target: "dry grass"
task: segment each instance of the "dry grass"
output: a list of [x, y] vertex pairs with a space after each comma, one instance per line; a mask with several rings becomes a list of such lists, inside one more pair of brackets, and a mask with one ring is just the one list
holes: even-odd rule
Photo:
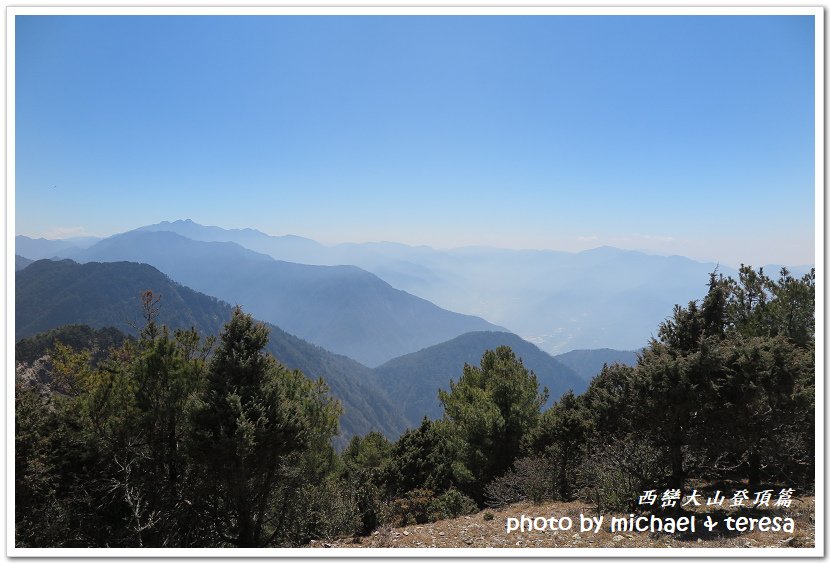
[[[724, 516], [773, 516], [790, 517], [795, 520], [795, 532], [727, 532], [721, 522], [716, 531], [709, 532], [699, 524], [697, 534], [683, 533], [674, 534], [641, 532], [625, 533], [609, 533], [610, 516], [628, 516], [624, 514], [606, 515], [599, 533], [579, 532], [579, 515], [595, 515], [595, 511], [584, 502], [547, 502], [539, 504], [521, 503], [498, 509], [485, 510], [473, 515], [421, 525], [381, 529], [366, 537], [343, 538], [332, 542], [313, 541], [308, 547], [333, 547], [480, 548], [518, 547], [557, 548], [680, 548], [684, 547], [707, 548], [794, 548], [815, 546], [814, 497], [795, 498], [790, 508], [751, 511], [723, 510], [711, 514], [722, 521]], [[575, 527], [569, 531], [531, 531], [506, 533], [506, 518], [522, 516], [571, 516]], [[708, 514], [704, 507], [697, 508], [698, 522]], [[488, 512], [492, 514], [492, 520], [485, 517]]]

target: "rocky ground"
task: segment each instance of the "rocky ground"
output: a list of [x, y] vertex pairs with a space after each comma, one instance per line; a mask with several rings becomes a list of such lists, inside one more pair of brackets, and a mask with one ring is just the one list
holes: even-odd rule
[[[599, 532], [579, 532], [580, 513], [587, 517], [597, 515], [590, 506], [581, 502], [548, 502], [540, 504], [517, 504], [499, 509], [485, 510], [473, 515], [419, 525], [381, 529], [366, 537], [341, 538], [329, 541], [313, 541], [308, 547], [366, 548], [371, 547], [439, 548], [651, 548], [794, 548], [815, 546], [815, 505], [813, 497], [795, 498], [789, 508], [737, 512], [733, 509], [707, 513], [704, 508], [696, 512], [699, 523], [709, 514], [722, 521], [715, 531], [709, 532], [699, 524], [696, 533], [677, 533], [673, 535], [659, 532], [610, 533], [610, 516], [628, 516], [624, 514], [605, 515], [604, 523]], [[793, 532], [775, 531], [726, 532], [723, 517], [741, 515], [750, 517], [775, 516], [794, 518], [795, 524]], [[518, 518], [523, 514], [530, 517], [570, 516], [574, 523], [573, 529], [566, 531], [542, 531], [506, 532], [507, 518]]]

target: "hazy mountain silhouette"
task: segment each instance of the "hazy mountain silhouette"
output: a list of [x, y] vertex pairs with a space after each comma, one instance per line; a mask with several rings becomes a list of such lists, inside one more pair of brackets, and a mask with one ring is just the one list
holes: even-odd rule
[[151, 264], [177, 281], [205, 293], [242, 306], [258, 317], [336, 353], [347, 355], [366, 365], [375, 366], [390, 359], [449, 339], [473, 330], [504, 330], [480, 318], [444, 310], [425, 300], [394, 288], [376, 276], [354, 266], [315, 266], [278, 261], [232, 242], [211, 242], [195, 241], [171, 232], [138, 230], [106, 238], [88, 249], [66, 251], [64, 255], [81, 262], [98, 261], [130, 261]]
[[327, 264], [327, 261], [321, 258], [327, 255], [328, 248], [313, 240], [293, 235], [271, 236], [254, 229], [226, 229], [214, 226], [205, 226], [189, 220], [163, 221], [157, 224], [141, 227], [135, 230], [155, 232], [162, 231], [173, 232], [195, 241], [212, 242], [234, 242], [248, 249], [267, 254], [280, 260], [308, 264]]
[[[659, 323], [670, 315], [675, 304], [683, 305], [699, 296], [705, 289], [709, 273], [715, 270], [726, 275], [737, 276], [735, 269], [676, 256], [661, 256], [606, 247], [576, 253], [541, 250], [508, 250], [479, 246], [444, 250], [386, 242], [325, 246], [306, 238], [289, 235], [271, 236], [253, 229], [226, 229], [179, 220], [141, 227], [146, 231], [173, 231], [195, 240], [214, 242], [233, 242], [276, 259], [316, 265], [353, 265], [372, 273], [396, 288], [429, 301], [441, 308], [479, 317], [508, 328], [552, 354], [578, 349], [637, 349], [645, 345]], [[375, 364], [403, 350], [353, 351], [348, 344], [339, 349], [338, 337], [330, 336], [325, 345], [344, 353], [357, 355], [368, 364]], [[305, 330], [301, 320], [275, 316], [274, 321], [297, 322], [296, 333]], [[792, 274], [799, 277], [812, 266], [790, 267]], [[781, 266], [765, 266], [766, 272], [775, 278]], [[309, 332], [301, 334], [312, 341], [316, 338]], [[236, 300], [233, 295], [222, 295], [229, 300]], [[442, 338], [451, 338], [453, 334], [442, 334]]]
[[17, 254], [16, 253], [15, 258], [15, 271], [20, 270], [26, 267], [30, 264], [35, 261]]
[[60, 239], [54, 240], [42, 238], [32, 238], [18, 234], [15, 238], [15, 252], [20, 255], [35, 260], [54, 257], [61, 251], [79, 247], [64, 239]]
[[[193, 240], [209, 242], [234, 242], [246, 248], [266, 254], [278, 260], [314, 265], [355, 265], [373, 273], [396, 288], [424, 283], [436, 283], [440, 281], [428, 268], [405, 257], [406, 253], [419, 250], [402, 244], [386, 242], [357, 244], [345, 243], [332, 246], [326, 246], [310, 239], [293, 235], [273, 236], [254, 229], [226, 229], [215, 226], [206, 226], [187, 220], [166, 221], [142, 227], [136, 230], [174, 232]], [[435, 251], [427, 247], [421, 247], [425, 257]]]
[[32, 238], [18, 234], [15, 238], [15, 253], [33, 260], [56, 257], [61, 251], [65, 251], [69, 249], [86, 248], [102, 239], [95, 237], [74, 237], [63, 239]]
[[[674, 305], [698, 298], [705, 289], [709, 273], [715, 270], [726, 275], [737, 276], [735, 269], [676, 256], [660, 256], [605, 247], [575, 253], [544, 250], [510, 250], [479, 246], [443, 250], [385, 242], [324, 246], [305, 238], [286, 236], [270, 236], [258, 231], [206, 227], [188, 220], [161, 223], [142, 228], [150, 230], [172, 230], [200, 240], [233, 241], [281, 260], [327, 265], [350, 264], [373, 273], [393, 286], [452, 311], [480, 317], [511, 330], [553, 354], [576, 349], [638, 349], [646, 344], [657, 326], [671, 314]], [[809, 265], [790, 268], [798, 276], [809, 270]], [[766, 267], [767, 273], [776, 276], [780, 266]]]
[[633, 366], [637, 363], [637, 351], [626, 351], [606, 349], [575, 350], [562, 354], [554, 356], [556, 360], [567, 366], [577, 373], [582, 379], [588, 382], [601, 371], [604, 364], [610, 365], [616, 363]]

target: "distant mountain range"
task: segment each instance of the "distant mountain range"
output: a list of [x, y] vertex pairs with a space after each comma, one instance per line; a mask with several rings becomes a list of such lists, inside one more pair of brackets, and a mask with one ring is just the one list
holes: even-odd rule
[[195, 241], [212, 242], [234, 242], [246, 248], [275, 257], [280, 260], [308, 264], [329, 265], [328, 261], [320, 261], [319, 257], [324, 256], [328, 251], [328, 247], [310, 239], [292, 235], [276, 236], [271, 236], [254, 229], [225, 229], [214, 226], [204, 226], [189, 220], [178, 220], [171, 222], [167, 221], [138, 228], [137, 231], [158, 232], [173, 232]]
[[[180, 282], [233, 303], [243, 304], [260, 317], [318, 344], [371, 365], [439, 343], [469, 331], [510, 330], [553, 355], [573, 350], [608, 348], [631, 351], [643, 347], [675, 306], [703, 296], [710, 271], [736, 276], [737, 272], [728, 266], [699, 262], [678, 256], [658, 256], [606, 247], [575, 253], [540, 250], [511, 250], [477, 247], [444, 250], [386, 242], [326, 246], [306, 238], [289, 235], [274, 237], [253, 229], [225, 229], [184, 220], [166, 221], [98, 242], [84, 250], [94, 239], [68, 239], [62, 242], [16, 236], [16, 253], [27, 258], [62, 256], [80, 260], [130, 260], [151, 263]], [[308, 266], [346, 266], [354, 268], [308, 270]], [[793, 274], [800, 277], [810, 266], [789, 267]], [[766, 266], [768, 274], [776, 276], [780, 265]], [[275, 266], [268, 258], [295, 263]], [[185, 241], [171, 239], [169, 233], [179, 234]], [[419, 303], [413, 296], [429, 301]]]
[[442, 417], [443, 409], [438, 399], [438, 389], [449, 390], [449, 380], [458, 381], [462, 374], [464, 364], [479, 365], [484, 351], [503, 345], [509, 346], [522, 361], [525, 367], [536, 374], [540, 388], [547, 387], [550, 394], [548, 407], [568, 390], [580, 393], [587, 388], [587, 382], [575, 372], [534, 345], [511, 333], [497, 332], [473, 332], [462, 335], [451, 340], [392, 360], [374, 369], [379, 383], [389, 396], [394, 398], [410, 426], [416, 426], [425, 415], [433, 419]]
[[[310, 239], [290, 236], [271, 236], [253, 229], [233, 230], [202, 226], [188, 219], [145, 226], [143, 230], [176, 232], [194, 240], [234, 242], [277, 259], [319, 265], [353, 265], [373, 273], [393, 286], [452, 311], [477, 316], [508, 329], [553, 354], [579, 349], [607, 348], [633, 350], [643, 347], [661, 322], [671, 314], [674, 304], [683, 304], [704, 294], [709, 273], [715, 270], [726, 275], [737, 276], [735, 269], [713, 263], [703, 263], [679, 256], [659, 256], [607, 247], [575, 253], [544, 250], [509, 250], [484, 247], [472, 247], [444, 250], [386, 242], [324, 246]], [[810, 265], [789, 267], [795, 276], [805, 274]], [[775, 265], [764, 268], [771, 275], [776, 275], [781, 266]]]
[[94, 237], [80, 237], [60, 239], [32, 238], [18, 234], [15, 238], [15, 253], [32, 260], [36, 260], [56, 257], [59, 252], [70, 249], [81, 248], [85, 248], [102, 239]]
[[274, 260], [270, 256], [247, 249], [234, 242], [213, 242], [195, 241], [173, 232], [137, 230], [107, 238], [86, 249], [63, 250], [60, 255], [81, 262], [130, 261], [151, 264], [177, 281], [194, 289], [244, 307], [258, 317], [331, 351], [348, 356], [368, 366], [376, 366], [390, 359], [474, 330], [507, 330], [477, 317], [447, 311], [425, 300], [394, 288], [376, 276], [354, 266], [315, 266]]
[[[15, 306], [16, 340], [70, 324], [85, 324], [95, 328], [111, 326], [134, 336], [142, 325], [140, 296], [147, 289], [162, 297], [158, 321], [173, 329], [195, 327], [202, 335], [217, 334], [231, 315], [231, 305], [177, 284], [149, 265], [125, 262], [80, 264], [67, 260], [57, 261], [43, 260], [35, 262], [16, 274], [16, 301]], [[271, 324], [268, 350], [289, 368], [302, 370], [309, 378], [324, 377], [333, 395], [342, 401], [344, 408], [341, 424], [343, 433], [339, 441], [344, 442], [354, 435], [378, 429], [394, 439], [405, 427], [406, 423], [399, 410], [385, 395], [371, 370], [349, 358], [332, 353], [289, 334]]]

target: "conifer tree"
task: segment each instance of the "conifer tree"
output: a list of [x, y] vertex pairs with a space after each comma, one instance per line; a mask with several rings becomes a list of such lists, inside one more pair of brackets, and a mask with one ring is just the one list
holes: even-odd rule
[[584, 399], [576, 396], [569, 390], [549, 409], [542, 414], [538, 426], [528, 433], [527, 440], [532, 450], [546, 454], [551, 457], [556, 469], [558, 495], [562, 499], [570, 499], [572, 495], [572, 475], [575, 467], [581, 458], [591, 427], [590, 414], [584, 409]]
[[441, 390], [439, 396], [452, 432], [460, 442], [459, 458], [453, 468], [456, 478], [464, 483], [470, 496], [478, 502], [483, 501], [483, 487], [494, 478], [503, 474], [519, 456], [524, 436], [538, 424], [541, 406], [548, 400], [547, 388], [540, 391], [535, 374], [527, 370], [509, 347], [501, 346], [483, 353], [480, 366], [464, 365], [462, 377], [457, 383], [451, 381], [449, 392]]
[[264, 351], [268, 336], [268, 330], [237, 307], [221, 335], [218, 346], [209, 365], [207, 387], [200, 401], [192, 407], [193, 433], [191, 451], [199, 466], [200, 476], [199, 496], [194, 501], [219, 540], [238, 547], [258, 547], [270, 545], [279, 539], [285, 524], [282, 518], [287, 491], [283, 485], [298, 474], [291, 469], [299, 465], [301, 455], [335, 434], [339, 409], [328, 397], [323, 384], [310, 381], [298, 371], [289, 371]]

